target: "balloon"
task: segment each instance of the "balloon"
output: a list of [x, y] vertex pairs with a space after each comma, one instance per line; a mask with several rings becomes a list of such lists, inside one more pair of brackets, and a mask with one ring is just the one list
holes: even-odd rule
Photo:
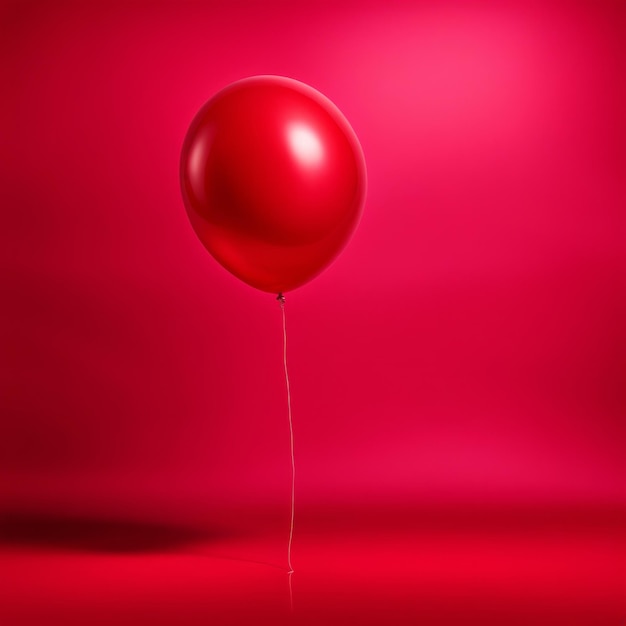
[[298, 81], [278, 76], [257, 76], [238, 81], [228, 86], [203, 105], [191, 123], [183, 144], [180, 171], [182, 195], [190, 221], [201, 242], [217, 261], [242, 281], [263, 291], [281, 293], [295, 289], [314, 278], [332, 262], [348, 242], [360, 220], [366, 192], [366, 171], [364, 157], [356, 135], [345, 118], [333, 103], [314, 89]]

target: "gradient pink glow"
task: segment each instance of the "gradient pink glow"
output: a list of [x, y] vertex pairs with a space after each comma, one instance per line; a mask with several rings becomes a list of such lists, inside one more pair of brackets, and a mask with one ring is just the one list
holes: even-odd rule
[[[289, 452], [279, 308], [273, 297], [241, 284], [210, 259], [189, 226], [178, 188], [178, 160], [187, 125], [204, 101], [231, 81], [255, 74], [282, 74], [308, 83], [337, 103], [360, 138], [368, 166], [368, 198], [360, 228], [337, 262], [313, 282], [289, 295], [287, 305], [301, 531], [294, 536], [294, 587], [303, 623], [465, 623], [496, 624], [613, 625], [624, 612], [621, 509], [623, 504], [624, 310], [625, 103], [623, 81], [625, 11], [619, 3], [423, 2], [311, 3], [6, 3], [1, 11], [5, 123], [1, 174], [2, 367], [0, 405], [0, 506], [10, 519], [29, 519], [36, 531], [8, 533], [2, 561], [10, 564], [12, 596], [0, 602], [2, 624], [41, 623], [42, 615], [54, 615], [47, 623], [190, 623], [247, 623], [254, 610], [235, 606], [246, 596], [265, 619], [287, 619], [282, 574], [217, 556], [283, 564], [289, 501]], [[71, 549], [56, 536], [34, 547], [25, 538], [48, 537], [46, 520], [61, 518], [221, 526], [235, 534], [213, 537], [202, 561], [181, 552], [120, 555]], [[167, 608], [156, 614], [147, 598], [162, 597]]]

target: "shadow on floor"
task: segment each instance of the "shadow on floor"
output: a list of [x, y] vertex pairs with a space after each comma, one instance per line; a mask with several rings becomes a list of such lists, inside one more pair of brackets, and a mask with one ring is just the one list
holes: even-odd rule
[[204, 528], [204, 529], [148, 522], [40, 515], [4, 514], [0, 519], [0, 545], [6, 546], [46, 548], [84, 552], [121, 553], [141, 553], [175, 551], [192, 544], [211, 542], [224, 538], [228, 533], [222, 530]]

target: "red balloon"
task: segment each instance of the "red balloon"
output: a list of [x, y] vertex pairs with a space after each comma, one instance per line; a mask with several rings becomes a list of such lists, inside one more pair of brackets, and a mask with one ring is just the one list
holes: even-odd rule
[[356, 135], [345, 118], [333, 103], [314, 89], [298, 81], [278, 76], [256, 76], [233, 83], [205, 103], [192, 122], [183, 144], [180, 175], [183, 200], [191, 223], [200, 240], [217, 261], [238, 278], [263, 291], [280, 294], [294, 289], [313, 279], [330, 264], [348, 242], [360, 219], [366, 193], [366, 171], [364, 157]]

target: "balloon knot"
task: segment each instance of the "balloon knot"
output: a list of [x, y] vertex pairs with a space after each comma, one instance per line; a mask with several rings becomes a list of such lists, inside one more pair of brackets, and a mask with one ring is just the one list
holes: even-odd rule
[[277, 296], [276, 300], [278, 301], [281, 307], [283, 307], [285, 303], [285, 298], [283, 294], [281, 293], [280, 292]]

